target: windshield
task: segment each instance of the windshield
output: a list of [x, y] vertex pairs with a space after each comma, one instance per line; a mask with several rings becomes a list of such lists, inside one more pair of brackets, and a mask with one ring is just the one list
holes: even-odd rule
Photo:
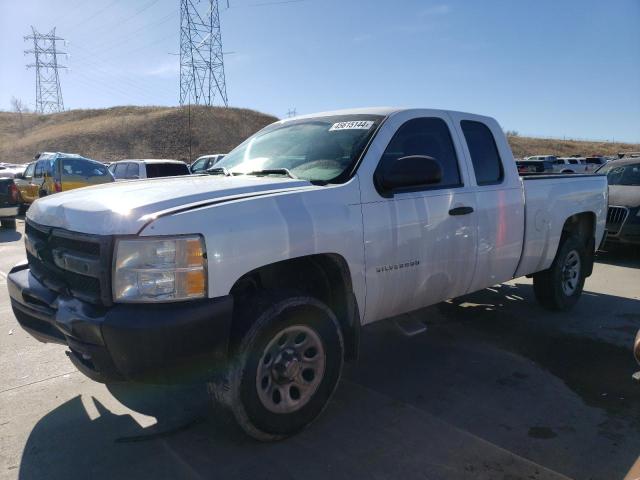
[[608, 164], [597, 172], [607, 175], [607, 180], [609, 185], [628, 185], [640, 186], [640, 163], [635, 164], [618, 165], [612, 164]]
[[107, 175], [107, 167], [96, 162], [82, 158], [68, 158], [62, 157], [62, 175], [72, 175], [89, 177], [96, 176], [103, 176]]
[[285, 169], [293, 176], [311, 181], [330, 182], [339, 178], [357, 161], [383, 117], [374, 115], [340, 115], [303, 119], [270, 126], [251, 137], [214, 165], [225, 169], [232, 174], [259, 174], [260, 171], [269, 170], [269, 174], [275, 174], [274, 170]]

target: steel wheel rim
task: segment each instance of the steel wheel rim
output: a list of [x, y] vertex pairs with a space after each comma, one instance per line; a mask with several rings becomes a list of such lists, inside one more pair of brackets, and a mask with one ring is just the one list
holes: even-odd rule
[[579, 254], [576, 250], [572, 250], [566, 255], [562, 271], [562, 282], [561, 282], [563, 291], [566, 296], [571, 296], [577, 290], [580, 278], [581, 263]]
[[256, 387], [260, 401], [265, 408], [271, 412], [282, 414], [293, 413], [306, 405], [316, 392], [323, 378], [326, 365], [326, 360], [324, 347], [320, 337], [312, 328], [304, 325], [294, 325], [279, 331], [269, 342], [263, 351], [258, 366], [256, 376]]

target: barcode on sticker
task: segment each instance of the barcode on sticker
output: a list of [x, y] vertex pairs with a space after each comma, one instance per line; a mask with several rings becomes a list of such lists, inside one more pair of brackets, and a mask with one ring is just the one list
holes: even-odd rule
[[329, 130], [330, 131], [344, 130], [351, 129], [363, 129], [368, 130], [373, 126], [374, 122], [372, 121], [349, 121], [345, 122], [338, 122], [333, 124]]

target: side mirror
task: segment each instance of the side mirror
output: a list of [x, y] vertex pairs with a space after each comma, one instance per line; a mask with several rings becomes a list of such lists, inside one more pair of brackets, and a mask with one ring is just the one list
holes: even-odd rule
[[24, 173], [16, 173], [15, 176], [16, 179], [25, 179]]
[[399, 158], [391, 163], [385, 172], [376, 172], [375, 177], [375, 182], [378, 188], [384, 192], [392, 192], [396, 190], [422, 187], [439, 183], [442, 179], [442, 169], [440, 165], [433, 157], [418, 155], [412, 155]]

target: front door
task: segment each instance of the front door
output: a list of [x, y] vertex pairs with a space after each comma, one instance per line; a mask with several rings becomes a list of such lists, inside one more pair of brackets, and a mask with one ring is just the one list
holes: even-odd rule
[[[445, 113], [409, 118], [405, 115], [397, 115], [388, 119], [384, 126], [395, 131], [379, 161], [377, 169], [404, 156], [419, 155], [431, 157], [440, 164], [443, 174], [440, 182], [429, 187], [388, 195], [372, 193], [364, 184], [362, 206], [365, 248], [366, 276], [366, 293], [365, 324], [374, 321], [430, 305], [466, 293], [473, 277], [476, 260], [476, 236], [475, 195], [466, 185], [467, 171], [462, 152], [457, 150], [452, 138], [451, 121]], [[372, 180], [363, 176], [359, 176], [361, 184]]]

